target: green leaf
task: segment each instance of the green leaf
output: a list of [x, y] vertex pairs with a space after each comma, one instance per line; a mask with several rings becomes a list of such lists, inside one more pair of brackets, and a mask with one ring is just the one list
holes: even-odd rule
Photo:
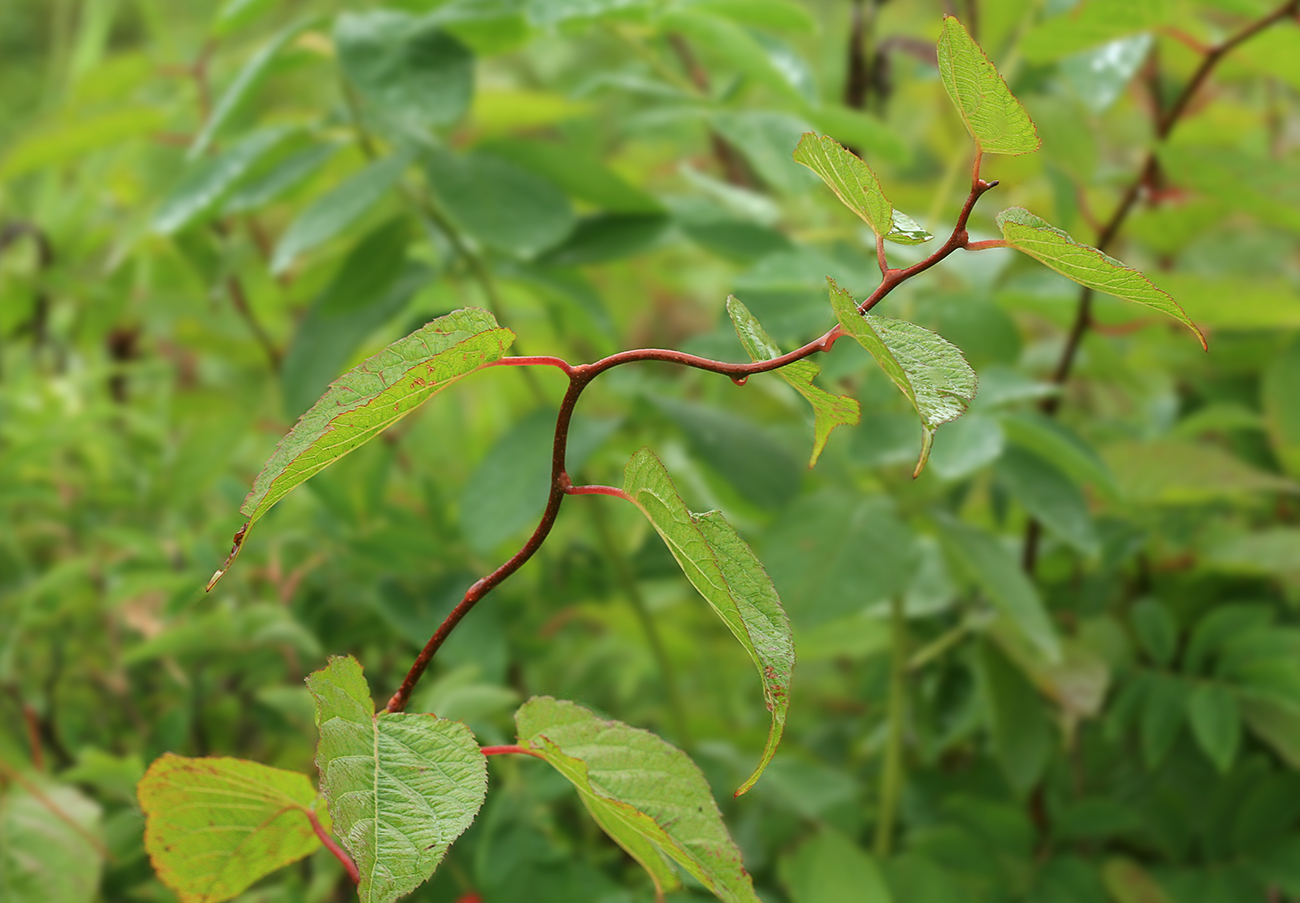
[[933, 519], [946, 552], [958, 567], [969, 576], [1027, 640], [1052, 662], [1060, 661], [1061, 653], [1059, 641], [1053, 624], [1034, 585], [1025, 575], [1015, 558], [994, 535], [943, 514]]
[[660, 894], [681, 886], [673, 862], [727, 903], [759, 903], [750, 879], [743, 867], [740, 853], [728, 834], [704, 776], [687, 755], [651, 733], [601, 718], [573, 703], [540, 696], [529, 701], [516, 713], [519, 742], [550, 764], [575, 786], [584, 805], [603, 830], [649, 872]]
[[344, 13], [335, 20], [334, 36], [340, 67], [378, 117], [417, 134], [457, 121], [469, 108], [474, 86], [474, 55], [460, 41], [433, 23], [416, 16], [385, 9], [356, 13]]
[[[1261, 398], [1269, 441], [1277, 457], [1292, 476], [1300, 477], [1300, 393], [1295, 390], [1300, 384], [1300, 340], [1292, 340], [1283, 351], [1276, 356], [1263, 371], [1261, 385]], [[1288, 297], [1289, 303], [1294, 304], [1294, 298]]]
[[1159, 665], [1166, 666], [1171, 663], [1177, 650], [1178, 629], [1173, 617], [1165, 605], [1154, 599], [1144, 599], [1135, 604], [1130, 615], [1134, 630], [1145, 651], [1152, 661]]
[[54, 784], [37, 775], [14, 776], [3, 762], [1, 774], [7, 787], [0, 795], [0, 899], [7, 903], [89, 903], [100, 898], [100, 874], [105, 860], [105, 847], [100, 838], [100, 807], [75, 788]]
[[572, 143], [560, 143], [531, 137], [527, 140], [516, 138], [504, 138], [482, 142], [475, 147], [496, 157], [502, 158], [553, 183], [574, 199], [588, 203], [607, 212], [630, 214], [655, 214], [664, 212], [664, 206], [653, 197], [630, 183], [621, 175], [612, 170], [597, 156]]
[[222, 212], [226, 214], [236, 214], [256, 209], [277, 199], [302, 184], [318, 171], [339, 148], [334, 144], [315, 144], [290, 154], [263, 174], [253, 176], [241, 182], [230, 194], [222, 205]]
[[893, 903], [894, 899], [881, 875], [876, 859], [845, 836], [833, 830], [827, 829], [803, 843], [794, 851], [782, 857], [778, 865], [778, 872], [794, 903]]
[[817, 32], [817, 21], [804, 6], [791, 0], [697, 0], [690, 5], [692, 9], [703, 11], [744, 24], [770, 28], [786, 34], [795, 33], [811, 34]]
[[996, 218], [1007, 243], [1074, 281], [1091, 289], [1147, 306], [1167, 314], [1184, 323], [1196, 334], [1203, 348], [1207, 348], [1203, 334], [1171, 296], [1157, 287], [1140, 272], [1092, 247], [1078, 243], [1072, 237], [1023, 208], [1014, 207], [1003, 211]]
[[803, 101], [803, 96], [788, 80], [786, 71], [778, 66], [755, 35], [738, 23], [721, 15], [715, 15], [697, 5], [675, 5], [665, 11], [655, 20], [661, 32], [678, 32], [689, 40], [692, 48], [703, 54], [719, 58], [748, 80], [767, 88], [786, 100]]
[[1091, 486], [1110, 500], [1117, 500], [1120, 494], [1115, 477], [1103, 458], [1074, 432], [1054, 419], [1032, 410], [1001, 415], [1002, 428], [1009, 440], [1052, 464], [1077, 483]]
[[259, 19], [278, 5], [276, 0], [225, 0], [213, 20], [212, 29], [213, 35], [219, 38], [228, 36]]
[[260, 473], [240, 510], [250, 519], [238, 534], [229, 558], [208, 583], [209, 590], [231, 565], [251, 527], [280, 499], [307, 479], [370, 440], [448, 386], [477, 369], [502, 357], [515, 337], [511, 331], [500, 327], [489, 312], [469, 307], [440, 317], [385, 348], [337, 379], [280, 442]]
[[409, 153], [402, 152], [375, 161], [317, 198], [304, 210], [300, 212], [281, 237], [272, 256], [271, 269], [276, 275], [285, 272], [299, 254], [314, 248], [337, 235], [371, 209], [398, 180], [411, 160]]
[[624, 491], [649, 519], [678, 562], [684, 573], [740, 642], [759, 670], [772, 723], [765, 750], [757, 768], [736, 792], [737, 796], [751, 788], [776, 752], [783, 731], [789, 699], [789, 686], [794, 660], [792, 632], [773, 584], [752, 550], [717, 511], [694, 515], [688, 510], [659, 459], [644, 448], [633, 456], [626, 467]]
[[[317, 792], [306, 775], [236, 758], [187, 758], [167, 753], [153, 763], [138, 784], [139, 803], [146, 816], [145, 844], [158, 876], [186, 903], [215, 903], [235, 897], [260, 878], [315, 851], [321, 844], [308, 815], [317, 812]], [[328, 817], [319, 819], [328, 830]]]
[[1218, 683], [1203, 683], [1196, 686], [1187, 700], [1187, 715], [1192, 732], [1201, 748], [1221, 773], [1226, 774], [1230, 771], [1240, 745], [1241, 735], [1241, 716], [1235, 694], [1227, 687]]
[[308, 676], [307, 685], [316, 700], [316, 719], [320, 733], [316, 758], [321, 784], [338, 838], [352, 856], [362, 877], [358, 889], [360, 903], [390, 903], [424, 883], [433, 873], [451, 845], [472, 823], [485, 798], [487, 785], [486, 759], [466, 725], [427, 714], [376, 712], [361, 667], [354, 658], [331, 657], [328, 666]]
[[1013, 446], [1004, 452], [996, 467], [997, 479], [1028, 513], [1082, 554], [1093, 555], [1099, 550], [1099, 543], [1085, 497], [1077, 485], [1049, 461], [1018, 446]]
[[1021, 672], [991, 642], [983, 641], [980, 645], [981, 654], [979, 659], [981, 686], [988, 710], [993, 751], [1005, 777], [1017, 794], [1023, 797], [1039, 782], [1058, 742], [1047, 715], [1044, 700]]
[[863, 220], [877, 235], [901, 244], [918, 244], [929, 240], [933, 237], [908, 217], [895, 211], [882, 189], [873, 171], [862, 160], [829, 137], [806, 133], [802, 137], [793, 154], [795, 160], [813, 171], [838, 196], [842, 203]]
[[90, 152], [113, 145], [123, 145], [166, 127], [168, 120], [167, 110], [156, 106], [126, 107], [31, 129], [14, 141], [0, 160], [0, 178], [7, 180], [38, 170], [53, 170]]
[[1114, 104], [1148, 56], [1153, 40], [1151, 34], [1140, 34], [1107, 43], [1103, 46], [1070, 57], [1060, 63], [1061, 76], [1093, 114], [1102, 114]]
[[574, 228], [576, 221], [568, 198], [556, 185], [500, 157], [478, 152], [458, 154], [442, 149], [428, 153], [426, 166], [429, 183], [441, 206], [457, 226], [481, 245], [527, 259], [533, 258], [564, 240]]
[[1148, 770], [1156, 770], [1167, 756], [1176, 739], [1185, 719], [1189, 685], [1181, 678], [1165, 672], [1153, 671], [1146, 674], [1142, 688], [1140, 724], [1140, 736], [1143, 760]]
[[193, 165], [177, 187], [162, 203], [153, 220], [153, 229], [162, 234], [171, 234], [184, 228], [214, 210], [228, 191], [239, 182], [260, 159], [288, 134], [285, 128], [270, 128], [257, 131], [215, 157], [203, 160]]
[[1256, 468], [1219, 446], [1203, 442], [1162, 439], [1144, 442], [1128, 441], [1111, 444], [1102, 449], [1103, 456], [1116, 476], [1126, 500], [1142, 503], [1177, 504], [1200, 504], [1209, 500], [1239, 497], [1252, 493], [1300, 493], [1300, 484], [1283, 476]]
[[[821, 369], [814, 362], [805, 359], [783, 367], [776, 372], [808, 401], [814, 410], [814, 443], [808, 467], [814, 466], [834, 428], [840, 425], [856, 425], [860, 419], [860, 406], [856, 399], [845, 396], [833, 396], [812, 382]], [[733, 295], [728, 298], [727, 309], [739, 337], [751, 359], [755, 361], [769, 360], [781, 356], [779, 347], [748, 309]]]
[[1300, 769], [1300, 707], [1280, 701], [1266, 694], [1249, 691], [1243, 691], [1238, 693], [1241, 714], [1250, 731], [1276, 752], [1279, 757], [1292, 769]]
[[922, 450], [912, 476], [919, 476], [929, 456], [936, 426], [960, 417], [975, 394], [977, 382], [976, 375], [959, 350], [940, 336], [910, 322], [860, 314], [852, 297], [829, 278], [831, 304], [842, 328], [866, 348], [889, 378], [905, 395], [917, 411], [923, 430]]
[[1036, 151], [1041, 144], [1034, 125], [1020, 101], [1013, 96], [995, 67], [957, 19], [951, 16], [945, 16], [937, 49], [938, 65], [942, 82], [981, 152], [1017, 155]]
[[1136, 862], [1122, 857], [1111, 857], [1102, 865], [1102, 880], [1115, 903], [1174, 903], [1160, 885]]
[[637, 10], [649, 5], [649, 0], [525, 0], [528, 22], [535, 27], [548, 28], [574, 20], [591, 20], [614, 19], [630, 10]]

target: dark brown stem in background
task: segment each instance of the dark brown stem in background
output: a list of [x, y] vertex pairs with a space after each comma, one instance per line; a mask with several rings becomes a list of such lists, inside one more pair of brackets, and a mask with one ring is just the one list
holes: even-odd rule
[[315, 833], [329, 852], [342, 863], [353, 884], [360, 884], [360, 877], [358, 868], [350, 856], [324, 828], [313, 810], [309, 809], [303, 810], [310, 822]]
[[867, 15], [875, 16], [874, 1], [869, 14], [865, 8], [867, 0], [853, 0], [847, 56], [847, 72], [843, 99], [845, 106], [851, 109], [864, 109], [868, 95], [871, 69], [867, 46], [869, 29], [867, 23]]
[[[593, 486], [574, 486], [566, 469], [567, 444], [574, 410], [583, 391], [599, 375], [622, 364], [653, 361], [676, 364], [730, 377], [738, 384], [751, 375], [776, 370], [817, 353], [829, 350], [844, 331], [837, 325], [816, 339], [795, 350], [771, 359], [746, 363], [727, 363], [668, 349], [637, 349], [617, 353], [590, 364], [570, 365], [558, 358], [544, 357], [529, 358], [525, 363], [560, 367], [569, 376], [569, 384], [557, 414], [552, 451], [551, 484], [546, 507], [532, 535], [518, 552], [494, 571], [472, 585], [422, 649], [401, 684], [385, 706], [388, 712], [404, 711], [413, 690], [442, 644], [463, 618], [488, 593], [522, 567], [542, 546], [554, 525], [564, 498], [570, 494], [603, 494], [627, 497], [615, 487]], [[867, 312], [887, 296], [894, 288], [969, 244], [967, 222], [977, 200], [998, 182], [986, 182], [979, 178], [979, 155], [972, 169], [972, 187], [948, 241], [928, 257], [905, 269], [887, 269], [876, 289], [859, 306], [860, 312]], [[512, 358], [499, 363], [509, 364]]]
[[[711, 130], [710, 135], [711, 148], [714, 156], [729, 183], [743, 187], [752, 187], [754, 181], [747, 165], [742, 157], [717, 131]], [[669, 35], [669, 43], [688, 75], [692, 83], [700, 93], [707, 96], [710, 90], [710, 83], [708, 73], [697, 59], [684, 38], [679, 34], [674, 33]]]
[[[1094, 246], [1103, 252], [1112, 244], [1137, 202], [1143, 188], [1156, 182], [1159, 170], [1158, 148], [1169, 136], [1185, 114], [1191, 102], [1218, 63], [1229, 53], [1247, 40], [1276, 23], [1300, 12], [1300, 0], [1291, 0], [1270, 14], [1247, 26], [1219, 44], [1207, 49], [1200, 64], [1169, 108], [1156, 114], [1155, 139], [1136, 176], [1129, 184], [1110, 218], [1100, 230]], [[1080, 292], [1074, 321], [1051, 379], [1054, 384], [1062, 387], [1069, 379], [1083, 338], [1092, 324], [1092, 288], [1083, 288]], [[1027, 527], [1022, 562], [1027, 573], [1034, 573], [1041, 527], [1032, 519]], [[1042, 400], [1039, 409], [1050, 417], [1058, 412], [1064, 394], [1059, 392]]]
[[246, 323], [266, 355], [271, 371], [278, 373], [281, 367], [282, 356], [279, 350], [251, 309], [242, 281], [235, 274], [227, 277], [227, 289], [236, 310]]

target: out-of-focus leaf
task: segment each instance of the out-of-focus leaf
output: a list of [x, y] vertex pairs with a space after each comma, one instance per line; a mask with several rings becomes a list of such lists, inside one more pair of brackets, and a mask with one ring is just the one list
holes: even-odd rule
[[1159, 767], [1168, 754], [1185, 720], [1189, 686], [1180, 678], [1165, 672], [1154, 671], [1145, 675], [1142, 688], [1140, 716], [1140, 735], [1143, 759], [1149, 771]]
[[933, 443], [935, 429], [941, 424], [960, 417], [975, 394], [977, 381], [975, 374], [958, 349], [936, 334], [910, 322], [860, 314], [850, 294], [829, 279], [831, 303], [842, 328], [866, 348], [889, 378], [909, 400], [917, 412], [923, 429], [922, 448], [913, 476], [918, 476], [924, 467]]
[[793, 195], [805, 193], [810, 186], [818, 184], [815, 176], [793, 160], [791, 153], [803, 135], [811, 131], [811, 126], [803, 118], [780, 112], [762, 110], [736, 111], [728, 110], [712, 114], [711, 120], [718, 133], [740, 152], [763, 182], [782, 194]]
[[527, 259], [532, 258], [561, 242], [573, 229], [576, 221], [568, 199], [560, 189], [548, 181], [497, 156], [480, 153], [455, 154], [445, 150], [430, 152], [426, 159], [429, 182], [442, 207], [456, 225], [481, 245]]
[[260, 878], [315, 851], [322, 845], [309, 819], [309, 813], [318, 814], [327, 831], [330, 823], [323, 811], [317, 813], [317, 793], [306, 775], [229, 757], [187, 758], [168, 753], [152, 763], [138, 786], [140, 805], [146, 816], [145, 844], [159, 877], [187, 903], [215, 903], [235, 897]]
[[470, 826], [485, 798], [487, 786], [486, 759], [466, 725], [427, 714], [375, 712], [369, 688], [356, 659], [333, 657], [325, 668], [312, 673], [306, 682], [316, 701], [320, 737], [316, 757], [322, 792], [328, 803], [336, 834], [354, 859], [361, 876], [358, 892], [361, 903], [390, 903], [421, 885], [431, 876], [452, 843]]
[[1253, 467], [1216, 445], [1174, 440], [1159, 440], [1146, 442], [1122, 442], [1107, 446], [1101, 451], [1123, 490], [1124, 498], [1136, 503], [1197, 504], [1211, 499], [1236, 497], [1255, 492], [1282, 492], [1292, 494], [1300, 492], [1300, 483]]
[[1264, 370], [1261, 388], [1262, 401], [1270, 443], [1278, 458], [1293, 476], [1300, 477], [1300, 392], [1296, 391], [1300, 383], [1300, 341], [1292, 341]]
[[911, 148], [896, 132], [878, 118], [867, 111], [855, 109], [832, 103], [824, 102], [818, 106], [805, 108], [802, 113], [815, 127], [818, 132], [826, 134], [842, 144], [853, 147], [863, 158], [882, 160], [896, 166], [905, 166], [911, 158]]
[[1092, 247], [1078, 243], [1066, 233], [1022, 208], [1009, 208], [998, 215], [997, 222], [1010, 246], [1027, 254], [1070, 279], [1084, 286], [1156, 309], [1173, 317], [1188, 326], [1197, 336], [1203, 347], [1207, 347], [1203, 334], [1171, 296], [1157, 287], [1142, 273]]
[[300, 212], [281, 237], [272, 256], [271, 267], [273, 273], [282, 273], [290, 267], [298, 255], [314, 248], [339, 234], [369, 211], [399, 179], [412, 159], [408, 153], [403, 152], [389, 156], [370, 164], [313, 201], [308, 207]]
[[894, 898], [881, 875], [875, 858], [835, 830], [825, 830], [798, 846], [795, 851], [782, 857], [778, 866], [778, 872], [794, 903], [893, 903]]
[[1099, 543], [1086, 500], [1076, 484], [1056, 467], [1040, 456], [1013, 445], [1003, 453], [996, 466], [997, 479], [1028, 513], [1082, 554], [1091, 555], [1098, 551]]
[[1300, 706], [1279, 701], [1265, 694], [1250, 691], [1238, 693], [1239, 708], [1243, 719], [1250, 731], [1276, 752], [1279, 757], [1292, 769], [1300, 769]]
[[181, 230], [213, 210], [227, 192], [240, 181], [259, 160], [286, 136], [288, 130], [281, 128], [270, 128], [257, 131], [233, 145], [216, 157], [193, 164], [181, 182], [162, 203], [153, 220], [153, 227], [158, 233], [169, 234]]
[[1214, 536], [1204, 547], [1200, 559], [1200, 564], [1209, 569], [1230, 573], [1262, 575], [1293, 581], [1300, 577], [1300, 529], [1279, 527], [1262, 531]]
[[1102, 879], [1113, 900], [1117, 903], [1174, 903], [1159, 884], [1138, 864], [1132, 860], [1120, 857], [1111, 857], [1102, 865]]
[[420, 132], [457, 121], [469, 107], [474, 85], [474, 56], [461, 42], [436, 25], [418, 17], [388, 9], [377, 9], [358, 13], [345, 12], [335, 19], [334, 38], [342, 71], [379, 116], [402, 128]]
[[1036, 151], [1041, 146], [1037, 131], [1020, 101], [1012, 95], [998, 71], [956, 18], [945, 16], [937, 47], [939, 71], [945, 88], [981, 152], [1017, 155]]
[[1119, 491], [1115, 477], [1103, 458], [1088, 444], [1072, 431], [1057, 421], [1036, 412], [1017, 412], [1001, 416], [1002, 426], [1009, 440], [1050, 462], [1077, 483], [1092, 486], [1110, 499], [1118, 499]]
[[1048, 763], [1056, 741], [1042, 699], [1034, 688], [991, 643], [981, 643], [980, 672], [982, 687], [988, 709], [994, 751], [1004, 776], [1017, 793], [1023, 796], [1038, 783]]
[[55, 123], [30, 130], [12, 145], [0, 160], [0, 178], [11, 179], [39, 169], [54, 168], [100, 148], [129, 141], [164, 127], [167, 121], [167, 113], [157, 106], [125, 108]]
[[649, 873], [660, 894], [681, 886], [672, 864], [676, 864], [726, 903], [759, 903], [739, 852], [728, 834], [703, 774], [687, 755], [651, 733], [598, 717], [574, 703], [537, 696], [520, 708], [516, 716], [520, 744], [534, 752], [573, 784], [586, 808], [602, 829]]
[[641, 10], [650, 4], [649, 0], [526, 0], [527, 17], [530, 24], [536, 27], [546, 28], [577, 20], [599, 20], [626, 15], [629, 10]]
[[[783, 367], [776, 372], [808, 401], [814, 411], [814, 443], [809, 465], [814, 466], [833, 429], [839, 425], [856, 425], [860, 419], [860, 406], [856, 400], [845, 396], [834, 396], [814, 384], [813, 380], [821, 369], [815, 363], [805, 359]], [[773, 359], [782, 355], [779, 347], [748, 309], [734, 296], [729, 296], [727, 308], [741, 342], [752, 360], [757, 361]]]
[[874, 173], [862, 160], [829, 137], [807, 133], [801, 139], [794, 152], [794, 159], [816, 173], [835, 193], [842, 203], [868, 224], [877, 235], [901, 244], [918, 244], [934, 238], [904, 215], [898, 214], [884, 193]]
[[1045, 63], [1158, 26], [1175, 24], [1180, 7], [1172, 0], [1145, 0], [1141, 3], [1133, 3], [1126, 0], [1090, 0], [1047, 20], [1026, 34], [1022, 46], [1025, 59], [1035, 63]]
[[1236, 757], [1241, 737], [1241, 717], [1236, 697], [1230, 689], [1219, 683], [1202, 683], [1194, 688], [1187, 700], [1187, 716], [1193, 734], [1201, 748], [1221, 773], [1228, 773]]
[[943, 441], [936, 446], [927, 464], [935, 474], [946, 480], [957, 480], [966, 478], [1000, 457], [1004, 451], [1005, 437], [1001, 426], [995, 418], [976, 413], [969, 413], [945, 428]]
[[1102, 114], [1113, 105], [1144, 61], [1153, 43], [1152, 35], [1141, 34], [1109, 42], [1101, 47], [1069, 57], [1060, 63], [1061, 74], [1089, 110], [1096, 114]]
[[817, 22], [804, 6], [792, 0], [698, 0], [691, 4], [691, 8], [701, 10], [745, 24], [770, 28], [785, 33], [814, 33], [817, 29]]
[[1247, 635], [1257, 628], [1265, 627], [1272, 622], [1274, 614], [1268, 606], [1258, 605], [1226, 604], [1216, 607], [1199, 619], [1191, 633], [1183, 659], [1185, 672], [1192, 674], [1203, 673], [1209, 666], [1213, 657], [1235, 637]]
[[1138, 602], [1132, 609], [1131, 618], [1134, 630], [1146, 653], [1156, 664], [1166, 666], [1170, 664], [1177, 650], [1178, 630], [1172, 615], [1164, 604], [1154, 599], [1145, 599]]
[[657, 199], [631, 184], [597, 157], [576, 146], [534, 139], [526, 140], [501, 138], [480, 143], [479, 149], [506, 160], [532, 172], [553, 183], [575, 200], [583, 201], [607, 212], [629, 214], [661, 214], [664, 209]]
[[303, 183], [321, 168], [338, 149], [334, 144], [317, 144], [288, 155], [264, 174], [255, 174], [246, 179], [231, 192], [222, 205], [222, 212], [228, 214], [240, 213], [256, 209], [275, 200]]
[[578, 219], [573, 230], [563, 242], [546, 253], [539, 263], [559, 267], [574, 267], [606, 262], [645, 253], [660, 243], [671, 222], [664, 214], [628, 214], [600, 213]]
[[1058, 661], [1061, 655], [1059, 641], [1054, 627], [1034, 585], [1026, 576], [1012, 555], [993, 535], [947, 516], [941, 516], [934, 519], [946, 552], [956, 565], [984, 591], [995, 606], [1010, 619], [1018, 631], [1050, 661]]
[[[1160, 162], [1174, 182], [1221, 202], [1231, 210], [1248, 212], [1267, 223], [1295, 232], [1300, 231], [1300, 189], [1296, 186], [1300, 175], [1300, 167], [1290, 158], [1276, 159], [1257, 151], [1253, 153], [1222, 147], [1181, 143], [1160, 146]], [[1236, 307], [1240, 302], [1232, 301], [1229, 306]]]
[[227, 0], [221, 6], [213, 20], [212, 30], [215, 37], [226, 37], [255, 22], [277, 6], [276, 0]]
[[692, 48], [698, 52], [719, 57], [745, 77], [770, 89], [788, 100], [801, 101], [802, 97], [780, 68], [775, 65], [761, 43], [741, 25], [721, 15], [714, 15], [697, 4], [670, 7], [655, 20], [662, 31], [679, 33], [690, 40]]
[[772, 721], [767, 743], [758, 767], [735, 793], [747, 791], [756, 781], [774, 754], [784, 728], [794, 656], [792, 633], [774, 586], [750, 547], [716, 511], [693, 515], [686, 507], [661, 462], [645, 448], [631, 458], [626, 468], [624, 491], [646, 515], [677, 560], [684, 573], [744, 647], [759, 671]]
[[0, 795], [0, 898], [7, 903], [89, 903], [99, 898], [101, 872], [105, 859], [105, 847], [100, 838], [101, 808], [75, 788], [55, 784], [35, 775], [18, 779], [4, 773], [8, 788]]
[[208, 583], [209, 590], [231, 565], [251, 527], [283, 496], [316, 473], [372, 439], [446, 387], [484, 365], [500, 358], [515, 338], [512, 331], [499, 327], [490, 312], [469, 308], [441, 316], [384, 349], [340, 377], [284, 437], [259, 474], [240, 511], [250, 518], [238, 535], [231, 555]]

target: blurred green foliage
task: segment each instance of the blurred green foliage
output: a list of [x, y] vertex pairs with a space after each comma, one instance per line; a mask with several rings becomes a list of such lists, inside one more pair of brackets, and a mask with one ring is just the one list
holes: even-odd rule
[[[871, 237], [790, 154], [804, 131], [828, 133], [871, 163], [893, 203], [942, 237], [962, 202], [972, 149], [933, 66], [943, 4], [832, 0], [392, 0], [386, 3], [116, 0], [10, 0], [0, 5], [0, 680], [0, 885], [20, 900], [170, 900], [145, 858], [135, 781], [160, 753], [239, 756], [310, 773], [316, 734], [304, 678], [331, 654], [354, 653], [384, 695], [465, 588], [519, 547], [544, 502], [550, 425], [563, 382], [545, 368], [478, 373], [284, 500], [211, 597], [201, 587], [225, 554], [250, 482], [282, 433], [339, 372], [434, 316], [465, 305], [492, 306], [519, 337], [515, 351], [584, 361], [625, 348], [659, 346], [745, 361], [724, 309], [734, 292], [785, 349], [819, 335], [831, 322], [824, 277], [863, 297], [878, 279]], [[571, 499], [543, 552], [463, 622], [418, 690], [412, 709], [464, 720], [484, 744], [513, 742], [512, 710], [534, 693], [571, 699], [682, 745], [704, 769], [762, 898], [769, 903], [846, 900], [1239, 903], [1300, 897], [1300, 261], [1296, 260], [1300, 33], [1292, 12], [1220, 64], [1158, 155], [1159, 167], [1111, 253], [1145, 270], [1208, 332], [1209, 356], [1173, 321], [1101, 296], [1055, 420], [1038, 412], [1075, 311], [1077, 287], [1009, 250], [956, 255], [893, 294], [878, 312], [915, 320], [960, 346], [981, 378], [970, 414], [938, 430], [929, 469], [916, 482], [917, 419], [882, 373], [846, 341], [820, 360], [822, 384], [862, 401], [862, 424], [837, 431], [812, 472], [810, 413], [775, 375], [745, 385], [652, 363], [622, 368], [592, 386], [576, 419], [570, 463], [586, 482], [615, 483], [633, 451], [654, 448], [693, 511], [719, 507], [756, 548], [782, 594], [799, 650], [785, 743], [750, 795], [729, 799], [762, 750], [769, 719], [745, 654], [693, 593], [642, 516], [614, 499]], [[1032, 115], [1044, 143], [1037, 156], [987, 158], [983, 175], [1002, 180], [971, 220], [974, 238], [996, 238], [995, 209], [1021, 204], [1089, 242], [1137, 173], [1153, 124], [1211, 46], [1276, 7], [1262, 0], [968, 0], [955, 6]], [[416, 900], [650, 901], [650, 882], [586, 817], [566, 782], [532, 762], [493, 759], [487, 806]], [[321, 853], [249, 890], [245, 902], [347, 899], [343, 869]], [[1064, 656], [1050, 663], [997, 616], [1028, 594], [1048, 605]], [[895, 730], [905, 744], [897, 822], [880, 842], [882, 751]], [[905, 652], [903, 717], [888, 718], [891, 648]], [[1044, 529], [1033, 581], [1018, 566], [1028, 519]], [[906, 632], [891, 634], [889, 600], [902, 600]], [[35, 884], [4, 884], [31, 860]], [[895, 266], [929, 252], [890, 247]]]

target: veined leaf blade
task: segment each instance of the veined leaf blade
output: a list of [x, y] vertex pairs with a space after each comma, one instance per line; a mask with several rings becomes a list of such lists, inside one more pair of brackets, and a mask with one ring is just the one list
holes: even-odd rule
[[671, 863], [676, 863], [726, 903], [759, 903], [750, 879], [743, 867], [740, 852], [730, 838], [704, 776], [687, 755], [651, 733], [617, 722], [604, 720], [574, 703], [536, 696], [518, 710], [516, 717], [520, 745], [534, 752], [574, 784], [585, 806], [605, 832], [647, 869], [661, 893], [681, 885]]
[[[307, 776], [246, 760], [225, 757], [189, 758], [167, 753], [152, 764], [138, 785], [139, 802], [146, 816], [145, 845], [159, 877], [186, 903], [218, 903], [236, 896], [267, 874], [311, 854], [321, 845], [307, 814], [316, 811], [317, 793]], [[330, 824], [322, 806], [319, 815], [324, 826]]]
[[1074, 281], [1089, 288], [1147, 306], [1172, 316], [1189, 327], [1201, 342], [1203, 348], [1207, 348], [1205, 337], [1179, 304], [1166, 292], [1158, 288], [1142, 273], [1092, 247], [1077, 242], [1072, 237], [1023, 208], [1012, 207], [999, 214], [996, 220], [1008, 244]]
[[958, 20], [951, 16], [945, 16], [937, 48], [938, 65], [943, 84], [981, 152], [1017, 155], [1035, 152], [1041, 143], [1035, 127], [1023, 105], [1012, 94], [996, 68]]
[[452, 843], [469, 827], [483, 803], [487, 786], [486, 759], [466, 725], [428, 714], [375, 712], [360, 664], [353, 658], [333, 657], [327, 666], [309, 676], [306, 684], [316, 700], [319, 739], [316, 760], [337, 837], [356, 862], [361, 877], [358, 892], [361, 903], [389, 903], [417, 888], [432, 875]]
[[[856, 425], [860, 420], [860, 406], [856, 399], [845, 396], [835, 396], [818, 387], [813, 381], [821, 369], [810, 360], [800, 360], [775, 371], [808, 401], [814, 411], [814, 443], [809, 466], [814, 466], [835, 427], [841, 425]], [[729, 296], [727, 308], [741, 342], [753, 361], [769, 360], [780, 356], [781, 352], [775, 342], [744, 304], [734, 296]]]
[[794, 657], [793, 635], [775, 587], [750, 547], [717, 511], [695, 515], [687, 509], [661, 462], [646, 448], [633, 455], [626, 468], [624, 491], [645, 514], [667, 545], [687, 577], [741, 643], [759, 671], [772, 720], [766, 746], [757, 768], [736, 792], [738, 796], [751, 788], [774, 755], [784, 729]]
[[909, 400], [920, 418], [923, 431], [922, 448], [913, 476], [919, 476], [929, 456], [935, 430], [940, 424], [954, 420], [964, 413], [977, 388], [976, 375], [958, 348], [933, 332], [906, 321], [861, 314], [850, 294], [828, 278], [832, 306], [843, 329], [862, 344], [889, 378]]

